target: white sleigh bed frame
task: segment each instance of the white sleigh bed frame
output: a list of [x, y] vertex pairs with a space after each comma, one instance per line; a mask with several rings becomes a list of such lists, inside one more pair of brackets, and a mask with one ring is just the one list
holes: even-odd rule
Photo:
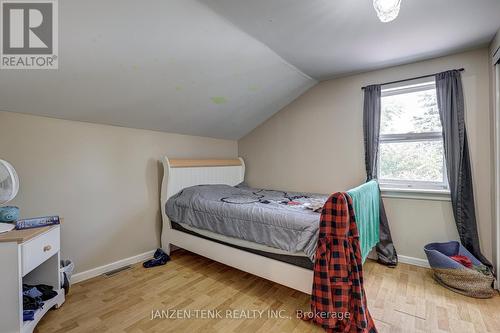
[[162, 247], [165, 252], [170, 253], [170, 246], [173, 245], [238, 269], [306, 293], [310, 294], [312, 289], [313, 271], [300, 267], [241, 250], [177, 230], [172, 229], [170, 221], [165, 212], [165, 204], [170, 197], [186, 187], [204, 184], [225, 184], [234, 186], [244, 181], [245, 165], [242, 158], [222, 160], [204, 160], [170, 159], [163, 157], [164, 174], [161, 192], [161, 207], [163, 223], [161, 238]]

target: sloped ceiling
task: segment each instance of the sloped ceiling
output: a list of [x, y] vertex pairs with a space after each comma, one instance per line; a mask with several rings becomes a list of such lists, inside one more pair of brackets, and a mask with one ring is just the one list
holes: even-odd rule
[[317, 82], [287, 63], [271, 49], [225, 20], [201, 3], [191, 0], [150, 0], [146, 1], [128, 0], [59, 0], [59, 70], [0, 70], [0, 110], [33, 114], [66, 119], [229, 139], [238, 139], [260, 124]]
[[400, 16], [393, 23], [383, 24], [377, 20], [371, 0], [149, 0], [60, 0], [59, 5], [59, 70], [0, 70], [0, 110], [122, 126], [229, 139], [239, 139], [322, 79], [424, 59], [486, 44], [491, 40], [500, 23], [500, 0], [403, 0]]
[[500, 25], [500, 0], [401, 0], [401, 8], [399, 16], [394, 22], [384, 24], [379, 21], [370, 0], [199, 0], [205, 3], [239, 27], [265, 43], [285, 59], [312, 77], [322, 80], [352, 73], [365, 71], [422, 60], [489, 44]]

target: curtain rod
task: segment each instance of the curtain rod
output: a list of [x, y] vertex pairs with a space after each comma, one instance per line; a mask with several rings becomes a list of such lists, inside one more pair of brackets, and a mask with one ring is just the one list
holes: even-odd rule
[[[400, 83], [404, 82], [409, 81], [426, 78], [435, 76], [440, 73], [434, 73], [436, 74], [431, 74], [422, 76], [405, 79], [394, 81], [387, 82], [380, 84], [381, 86], [386, 85]], [[464, 68], [459, 68], [461, 69], [456, 69], [461, 72], [464, 71]], [[365, 86], [361, 88], [363, 90], [367, 87]]]

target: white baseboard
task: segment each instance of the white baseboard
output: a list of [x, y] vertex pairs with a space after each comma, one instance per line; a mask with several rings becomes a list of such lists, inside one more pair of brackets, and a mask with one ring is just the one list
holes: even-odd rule
[[[430, 266], [427, 260], [403, 255], [398, 255], [398, 262], [401, 263], [408, 264], [412, 265], [426, 268], [430, 268]], [[369, 253], [368, 258], [375, 260], [377, 260], [377, 255], [375, 249], [371, 249], [373, 250]]]
[[153, 257], [155, 250], [153, 250], [135, 256], [123, 259], [101, 266], [85, 271], [72, 275], [71, 282], [72, 284], [77, 283], [101, 275], [105, 273], [125, 266], [130, 265], [147, 260]]
[[[86, 280], [103, 274], [108, 272], [125, 266], [130, 265], [147, 260], [153, 257], [155, 250], [153, 250], [135, 256], [123, 259], [101, 266], [85, 271], [78, 273], [73, 275], [71, 279], [71, 283], [76, 283], [81, 282]], [[400, 255], [398, 255], [398, 259], [400, 263], [402, 263], [428, 268], [430, 267], [427, 260], [423, 259]]]
[[421, 267], [429, 268], [430, 266], [427, 260], [418, 258], [401, 255], [398, 255], [398, 261], [401, 263], [403, 263]]

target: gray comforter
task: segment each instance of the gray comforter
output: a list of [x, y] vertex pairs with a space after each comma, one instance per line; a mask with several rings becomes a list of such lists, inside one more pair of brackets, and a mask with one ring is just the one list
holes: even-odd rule
[[327, 196], [318, 194], [287, 192], [250, 188], [244, 185], [234, 187], [226, 185], [200, 185], [187, 188], [170, 198], [166, 204], [166, 214], [174, 222], [186, 224], [193, 227], [206, 230], [227, 236], [262, 244], [284, 250], [292, 253], [304, 252], [309, 258], [313, 258], [318, 237], [319, 223], [320, 214], [310, 209], [314, 205], [322, 204], [327, 200]]

